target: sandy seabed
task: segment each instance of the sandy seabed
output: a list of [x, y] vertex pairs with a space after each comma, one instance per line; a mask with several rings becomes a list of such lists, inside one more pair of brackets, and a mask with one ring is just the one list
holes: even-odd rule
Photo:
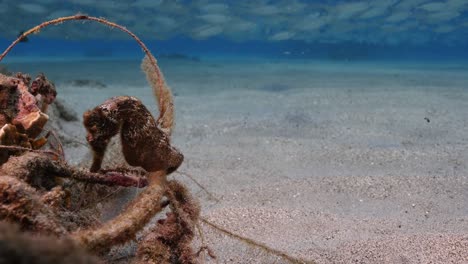
[[[173, 175], [186, 183], [201, 202], [203, 218], [238, 235], [254, 240], [269, 248], [277, 251], [277, 255], [234, 238], [216, 230], [206, 224], [202, 224], [207, 242], [216, 254], [218, 263], [360, 263], [468, 263], [468, 65], [453, 63], [435, 64], [411, 63], [356, 63], [248, 60], [228, 61], [217, 59], [198, 62], [182, 60], [161, 60], [160, 65], [175, 95], [177, 125], [173, 144], [180, 148], [186, 157], [180, 171], [191, 175], [210, 192], [208, 193], [182, 174]], [[62, 61], [52, 62], [10, 63], [11, 70], [32, 73], [43, 72], [56, 83], [60, 99], [80, 113], [112, 96], [125, 94], [140, 97], [152, 111], [156, 111], [155, 102], [137, 61]], [[88, 154], [85, 147], [71, 140], [65, 147], [70, 163], [77, 163]], [[84, 143], [84, 130], [79, 122], [61, 123], [61, 132]], [[74, 79], [89, 79], [103, 82], [107, 87], [77, 87], [69, 84]]]

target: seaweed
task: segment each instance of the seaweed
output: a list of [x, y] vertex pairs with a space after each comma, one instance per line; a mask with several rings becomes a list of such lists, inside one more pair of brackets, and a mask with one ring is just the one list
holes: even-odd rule
[[[170, 138], [174, 125], [174, 109], [172, 95], [157, 65], [156, 60], [142, 41], [126, 28], [104, 19], [80, 14], [47, 21], [24, 32], [0, 55], [0, 62], [15, 45], [26, 39], [28, 35], [38, 32], [47, 26], [60, 24], [67, 21], [86, 20], [97, 22], [120, 30], [130, 35], [140, 46], [146, 55], [141, 65], [153, 90], [159, 109], [159, 116], [156, 120], [138, 98], [127, 96], [114, 97], [84, 114], [84, 125], [88, 132], [87, 140], [93, 151], [93, 162], [89, 170], [74, 167], [67, 164], [59, 150], [44, 150], [49, 134], [38, 139], [48, 118], [45, 113], [57, 94], [54, 85], [42, 74], [32, 81], [26, 74], [17, 74], [14, 78], [0, 75], [1, 89], [3, 132], [1, 150], [5, 151], [4, 162], [0, 171], [0, 186], [3, 196], [0, 206], [0, 221], [18, 223], [21, 230], [38, 234], [51, 235], [72, 241], [74, 246], [105, 259], [106, 253], [114, 246], [123, 244], [135, 239], [137, 233], [142, 232], [143, 239], [139, 246], [135, 260], [159, 262], [159, 255], [170, 256], [167, 260], [172, 263], [198, 263], [196, 254], [192, 252], [191, 245], [200, 210], [198, 205], [185, 187], [174, 181], [167, 182], [166, 177], [180, 166], [184, 157], [178, 150], [170, 145]], [[105, 223], [100, 223], [94, 219], [91, 211], [82, 206], [83, 197], [93, 196], [94, 188], [80, 187], [80, 182], [85, 182], [86, 186], [105, 185], [127, 187], [147, 187], [115, 218]], [[140, 168], [122, 168], [102, 169], [101, 165], [111, 139], [119, 133], [121, 138], [122, 153], [127, 163]], [[169, 204], [172, 212], [153, 229], [149, 233], [143, 230], [153, 217]], [[168, 245], [149, 255], [145, 247], [151, 246], [154, 240], [163, 240]], [[33, 235], [23, 234], [27, 239], [34, 240]], [[97, 204], [97, 200], [88, 202]]]

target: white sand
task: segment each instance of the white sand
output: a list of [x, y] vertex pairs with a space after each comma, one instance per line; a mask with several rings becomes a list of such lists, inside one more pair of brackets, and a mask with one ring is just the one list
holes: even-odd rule
[[[199, 63], [180, 60], [160, 62], [168, 82], [176, 93], [177, 122], [174, 143], [186, 156], [180, 171], [190, 173], [220, 201], [213, 198], [184, 176], [174, 175], [187, 183], [203, 204], [203, 218], [234, 233], [254, 240], [304, 262], [331, 263], [468, 263], [468, 77], [466, 65], [368, 64], [348, 64], [289, 62], [224, 62], [220, 60]], [[16, 69], [32, 73], [43, 71], [58, 84], [59, 95], [80, 113], [114, 95], [127, 94], [139, 97], [153, 110], [157, 108], [137, 62], [119, 62], [71, 63], [55, 62], [11, 65]], [[204, 231], [209, 244], [218, 257], [219, 263], [289, 263], [286, 258], [276, 256], [227, 236], [204, 224]], [[71, 87], [64, 84], [70, 79], [98, 79], [110, 86], [104, 89]], [[76, 125], [63, 125], [68, 129], [84, 142], [84, 130]], [[73, 159], [86, 152], [82, 146], [67, 145]]]

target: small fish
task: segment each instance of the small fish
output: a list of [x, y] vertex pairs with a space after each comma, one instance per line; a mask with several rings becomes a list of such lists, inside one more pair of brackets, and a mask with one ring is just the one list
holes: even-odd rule
[[[29, 41], [28, 37], [25, 37], [21, 39], [20, 42], [28, 42]], [[20, 31], [20, 32], [17, 37], [21, 37], [19, 36], [23, 35], [24, 31]]]

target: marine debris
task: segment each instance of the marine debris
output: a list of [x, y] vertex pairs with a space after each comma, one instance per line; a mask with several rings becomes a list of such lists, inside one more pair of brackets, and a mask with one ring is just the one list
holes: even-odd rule
[[[106, 261], [107, 254], [112, 247], [134, 241], [138, 233], [137, 250], [132, 262], [137, 263], [197, 263], [199, 258], [191, 248], [200, 213], [200, 207], [183, 185], [175, 180], [168, 181], [166, 176], [178, 169], [183, 160], [183, 154], [171, 145], [170, 140], [174, 125], [174, 108], [171, 92], [166, 84], [154, 58], [140, 39], [124, 27], [103, 19], [79, 14], [47, 21], [22, 33], [0, 56], [0, 62], [16, 44], [25, 40], [29, 34], [38, 32], [48, 26], [74, 20], [85, 20], [94, 21], [126, 32], [138, 43], [146, 54], [142, 64], [142, 68], [152, 88], [159, 107], [159, 116], [156, 120], [138, 98], [127, 96], [117, 96], [84, 113], [84, 125], [87, 131], [87, 140], [93, 152], [93, 161], [90, 169], [78, 168], [67, 164], [60, 144], [50, 144], [50, 134], [43, 129], [49, 118], [47, 111], [49, 105], [53, 103], [57, 94], [54, 84], [41, 74], [32, 81], [28, 75], [19, 73], [14, 76], [0, 75], [0, 189], [2, 196], [0, 203], [0, 230], [9, 224], [17, 225], [20, 229], [0, 235], [0, 244], [6, 243], [13, 246], [19, 243], [30, 252], [13, 251], [0, 251], [0, 262], [14, 260], [17, 254], [28, 263], [43, 263], [35, 257], [51, 255], [50, 248], [57, 247], [54, 263], [95, 263], [94, 257]], [[95, 218], [95, 213], [99, 211], [98, 201], [88, 198], [96, 196], [93, 192], [102, 191], [98, 186], [145, 187], [125, 209], [113, 219], [104, 223]], [[103, 169], [101, 165], [111, 138], [120, 135], [122, 146], [122, 154], [129, 166]], [[153, 217], [168, 206], [166, 217], [153, 224], [149, 223]], [[88, 253], [80, 257], [65, 253], [64, 248]], [[57, 237], [66, 242], [59, 246], [55, 240], [47, 238], [41, 239], [37, 235]], [[44, 241], [44, 247], [34, 245], [34, 241]], [[83, 199], [88, 199], [86, 208], [82, 206]], [[97, 188], [86, 188], [93, 185]]]
[[[19, 43], [29, 35], [38, 32], [47, 26], [60, 24], [67, 21], [84, 20], [94, 21], [120, 30], [130, 35], [140, 46], [146, 55], [141, 66], [152, 89], [159, 108], [159, 116], [155, 119], [139, 99], [129, 96], [115, 96], [83, 114], [84, 123], [87, 133], [87, 140], [93, 152], [92, 164], [89, 169], [70, 166], [65, 159], [61, 143], [53, 131], [45, 131], [44, 126], [49, 120], [47, 113], [50, 104], [56, 104], [57, 92], [53, 83], [40, 73], [33, 81], [28, 75], [21, 73], [11, 76], [0, 74], [0, 193], [0, 263], [91, 263], [114, 262], [110, 253], [112, 249], [134, 241], [137, 247], [135, 253], [125, 257], [128, 263], [204, 263], [205, 257], [217, 258], [206, 244], [201, 227], [201, 223], [251, 247], [275, 256], [287, 263], [310, 263], [270, 248], [259, 242], [236, 234], [200, 216], [200, 206], [184, 185], [175, 180], [167, 180], [167, 175], [177, 170], [183, 161], [183, 154], [171, 144], [171, 137], [174, 127], [174, 107], [172, 94], [164, 79], [155, 59], [143, 42], [126, 28], [101, 18], [78, 14], [47, 21], [24, 32], [0, 55], [0, 61]], [[145, 188], [115, 218], [103, 223], [97, 217], [101, 211], [100, 203], [122, 188]], [[122, 140], [122, 155], [128, 165], [123, 167], [102, 168], [102, 161], [106, 155], [114, 158], [117, 154], [109, 149], [110, 139], [118, 135]], [[59, 105], [58, 111], [65, 111], [66, 120], [76, 120], [70, 111]], [[197, 251], [193, 251], [193, 241], [197, 233], [201, 244]], [[186, 172], [180, 173], [193, 180], [205, 191], [218, 200]], [[154, 223], [152, 219], [164, 210], [165, 214]]]

